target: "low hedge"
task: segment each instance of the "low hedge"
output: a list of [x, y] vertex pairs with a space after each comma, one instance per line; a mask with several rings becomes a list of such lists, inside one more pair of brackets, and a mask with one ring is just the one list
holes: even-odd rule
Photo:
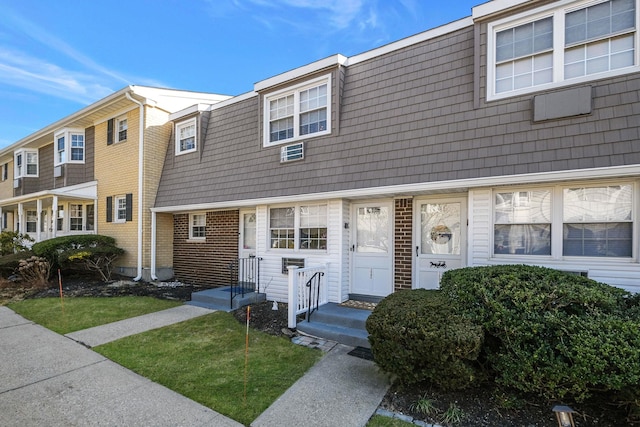
[[389, 295], [378, 304], [367, 320], [366, 325], [375, 362], [384, 370], [397, 376], [398, 380], [406, 385], [428, 380], [445, 390], [464, 389], [477, 383], [483, 377], [476, 362], [483, 340], [482, 328], [451, 312], [450, 305], [439, 291], [419, 289], [402, 291]]
[[89, 234], [91, 235], [75, 235], [63, 236], [39, 242], [33, 245], [32, 250], [35, 255], [42, 257], [48, 260], [54, 272], [57, 268], [66, 269], [71, 269], [75, 266], [80, 266], [85, 269], [99, 273], [103, 280], [107, 281], [111, 275], [112, 264], [116, 258], [124, 253], [124, 250], [116, 245], [115, 239], [109, 236]]
[[580, 402], [594, 393], [622, 391], [637, 387], [640, 377], [640, 319], [637, 315], [637, 299], [623, 290], [582, 277], [547, 268], [521, 265], [511, 266], [495, 266], [466, 268], [448, 271], [442, 277], [441, 290], [459, 314], [483, 328], [487, 338], [483, 351], [498, 383], [526, 392], [531, 392], [553, 399], [572, 398]]

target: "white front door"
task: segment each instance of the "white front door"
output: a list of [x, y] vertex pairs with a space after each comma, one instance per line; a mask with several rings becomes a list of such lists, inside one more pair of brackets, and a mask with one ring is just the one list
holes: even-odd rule
[[351, 293], [356, 294], [378, 296], [385, 296], [393, 292], [393, 236], [392, 232], [393, 216], [392, 204], [388, 202], [381, 203], [353, 204], [353, 219], [354, 229], [352, 235], [353, 272], [352, 276]]
[[414, 214], [414, 238], [416, 263], [414, 263], [416, 270], [414, 277], [414, 288], [438, 289], [440, 284], [440, 278], [445, 271], [465, 266], [467, 218], [466, 213], [466, 198], [439, 199], [432, 199], [416, 200]]

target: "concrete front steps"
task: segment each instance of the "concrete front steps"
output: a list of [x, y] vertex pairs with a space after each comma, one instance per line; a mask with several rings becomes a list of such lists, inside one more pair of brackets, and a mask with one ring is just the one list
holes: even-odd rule
[[266, 294], [254, 292], [246, 292], [243, 297], [240, 293], [234, 297], [232, 305], [230, 299], [231, 289], [231, 285], [226, 287], [214, 288], [192, 293], [191, 297], [191, 301], [186, 302], [186, 304], [210, 309], [229, 312], [247, 305], [261, 302], [266, 300]]
[[371, 313], [369, 310], [356, 308], [344, 307], [334, 303], [329, 303], [319, 307], [319, 309], [311, 314], [310, 323], [305, 319], [297, 324], [296, 328], [298, 332], [320, 338], [332, 340], [349, 346], [370, 348], [365, 324], [368, 317]]

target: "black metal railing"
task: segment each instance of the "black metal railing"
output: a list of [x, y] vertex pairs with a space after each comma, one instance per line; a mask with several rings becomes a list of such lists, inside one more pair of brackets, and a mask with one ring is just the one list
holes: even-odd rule
[[230, 308], [233, 309], [233, 299], [239, 295], [243, 298], [246, 293], [259, 292], [260, 276], [260, 262], [262, 258], [251, 256], [246, 258], [238, 258], [229, 263], [230, 277]]
[[310, 322], [311, 314], [318, 309], [320, 297], [321, 278], [324, 276], [324, 272], [318, 271], [306, 282], [305, 286], [309, 288], [308, 295], [307, 322]]

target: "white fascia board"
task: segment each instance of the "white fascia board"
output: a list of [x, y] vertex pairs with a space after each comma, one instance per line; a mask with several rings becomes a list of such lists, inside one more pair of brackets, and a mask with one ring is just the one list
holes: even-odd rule
[[151, 212], [164, 213], [249, 207], [259, 205], [289, 203], [298, 202], [302, 200], [307, 201], [338, 199], [352, 199], [412, 196], [432, 192], [441, 192], [467, 190], [472, 188], [493, 187], [509, 185], [538, 184], [568, 181], [601, 179], [640, 176], [640, 165], [571, 170], [567, 171], [536, 173], [507, 176], [490, 177], [399, 185], [319, 193], [301, 194], [287, 196], [195, 204], [151, 208]]
[[331, 56], [306, 65], [283, 73], [261, 81], [254, 84], [254, 91], [258, 92], [267, 88], [275, 86], [324, 69], [332, 66], [341, 65], [345, 65], [347, 61], [346, 57], [339, 54]]
[[473, 25], [473, 21], [470, 16], [417, 34], [388, 44], [348, 58], [345, 66], [349, 66], [407, 47], [462, 29]]
[[51, 197], [55, 196], [62, 197], [70, 197], [89, 200], [93, 200], [97, 199], [97, 180], [89, 182], [54, 190], [47, 190], [11, 198], [3, 199], [0, 204], [0, 207], [27, 201], [40, 199], [46, 197]]
[[492, 0], [472, 8], [472, 15], [473, 21], [480, 20], [482, 19], [511, 8], [519, 6], [526, 3], [531, 2], [531, 0]]
[[208, 111], [212, 105], [208, 104], [203, 104], [199, 103], [175, 112], [169, 115], [169, 120], [172, 121], [178, 120], [183, 117], [199, 112]]
[[35, 132], [0, 150], [0, 156], [12, 152], [25, 145], [38, 139], [53, 133], [57, 130], [63, 128], [69, 123], [89, 114], [96, 110], [105, 106], [115, 101], [126, 93], [132, 90], [132, 86], [127, 86], [122, 89], [78, 111], [55, 122]]

